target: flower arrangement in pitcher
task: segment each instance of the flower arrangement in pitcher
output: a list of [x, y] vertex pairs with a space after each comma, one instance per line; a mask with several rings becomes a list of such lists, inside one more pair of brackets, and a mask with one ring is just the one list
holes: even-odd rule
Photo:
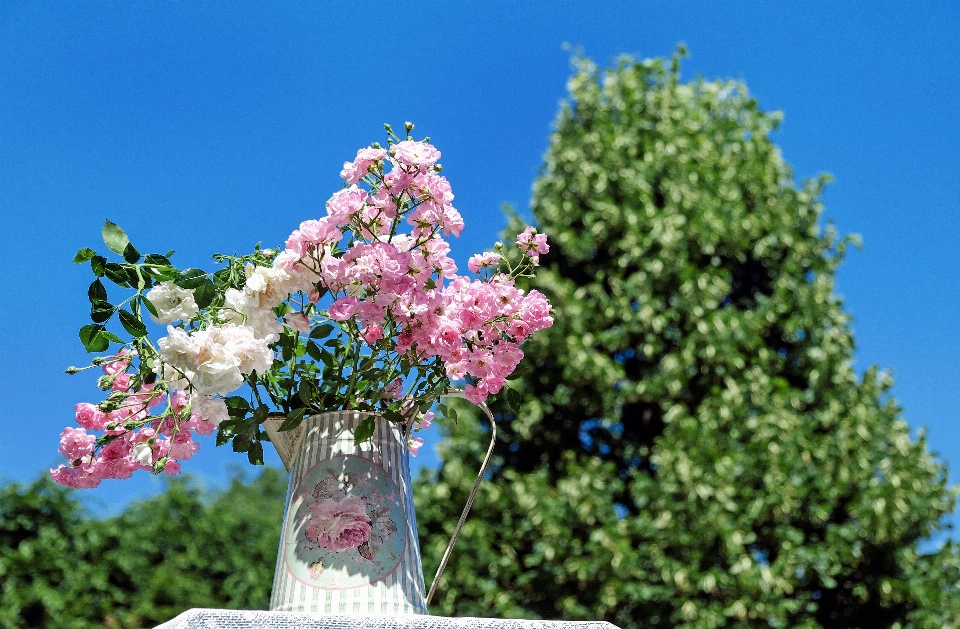
[[[440, 152], [426, 141], [413, 141], [409, 122], [403, 141], [387, 125], [388, 143], [361, 149], [340, 173], [346, 184], [326, 202], [326, 217], [304, 221], [288, 238], [282, 251], [257, 247], [249, 255], [215, 255], [218, 270], [178, 269], [168, 260], [173, 253], [141, 255], [121, 228], [107, 220], [102, 233], [107, 248], [123, 259], [111, 261], [88, 247], [77, 252], [74, 263], [89, 263], [96, 278], [88, 289], [92, 323], [79, 329], [86, 351], [100, 354], [89, 367], [67, 369], [69, 374], [100, 366], [104, 372], [97, 385], [108, 394], [101, 402], [76, 405], [77, 427], [62, 431], [59, 450], [69, 461], [51, 472], [57, 483], [73, 487], [95, 487], [105, 478], [129, 478], [136, 469], [173, 474], [200, 448], [193, 436], [217, 433], [218, 446], [230, 442], [254, 464], [263, 463], [263, 422], [269, 417], [285, 417], [280, 430], [294, 430], [307, 415], [332, 410], [369, 411], [413, 427], [408, 444], [414, 454], [423, 441], [411, 434], [430, 425], [433, 403], [452, 386], [463, 385], [466, 398], [478, 403], [499, 392], [524, 355], [519, 345], [531, 334], [552, 324], [549, 304], [541, 293], [516, 289], [514, 279], [533, 274], [540, 255], [548, 251], [546, 236], [529, 227], [516, 240], [522, 255], [511, 263], [502, 245], [470, 258], [467, 266], [477, 277], [460, 276], [444, 236], [459, 236], [464, 226], [447, 179], [440, 175]], [[359, 426], [354, 437], [361, 443], [373, 434], [372, 417]], [[108, 297], [104, 279], [127, 291], [122, 301]], [[144, 316], [165, 327], [165, 335], [153, 341]], [[115, 315], [127, 340], [107, 328]]]

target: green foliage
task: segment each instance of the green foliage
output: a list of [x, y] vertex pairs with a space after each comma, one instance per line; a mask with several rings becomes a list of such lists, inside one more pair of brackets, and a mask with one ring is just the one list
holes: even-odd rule
[[[534, 285], [554, 303], [556, 325], [526, 345], [528, 373], [513, 384], [523, 397], [519, 412], [499, 407], [500, 436], [492, 478], [482, 490], [434, 601], [433, 613], [607, 620], [623, 627], [960, 627], [960, 554], [952, 541], [924, 555], [917, 544], [941, 530], [956, 501], [943, 464], [928, 453], [922, 433], [914, 439], [889, 393], [891, 377], [872, 368], [859, 378], [851, 366], [854, 342], [832, 280], [849, 241], [820, 228], [822, 178], [797, 186], [770, 137], [780, 116], [762, 112], [741, 83], [679, 80], [679, 56], [670, 63], [626, 59], [606, 73], [580, 58], [532, 199], [534, 216], [552, 244]], [[443, 470], [420, 477], [415, 493], [428, 578], [434, 572], [488, 439], [480, 421], [460, 421], [443, 444]], [[477, 414], [460, 405], [460, 418]]]
[[228, 488], [206, 497], [189, 478], [172, 480], [164, 494], [133, 504], [119, 516], [102, 520], [89, 517], [70, 492], [57, 486], [47, 476], [27, 487], [11, 484], [0, 490], [0, 628], [50, 627], [84, 629], [90, 627], [152, 627], [191, 607], [264, 609], [268, 606], [286, 486], [285, 475], [267, 467], [260, 476], [248, 484], [235, 477]]

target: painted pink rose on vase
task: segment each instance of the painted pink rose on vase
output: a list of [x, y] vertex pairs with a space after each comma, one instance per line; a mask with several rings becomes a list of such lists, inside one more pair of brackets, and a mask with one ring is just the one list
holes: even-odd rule
[[357, 496], [349, 496], [338, 502], [330, 498], [326, 498], [310, 505], [309, 510], [312, 517], [306, 528], [306, 538], [319, 546], [337, 552], [357, 547], [369, 539], [371, 531], [370, 520], [366, 513], [364, 502]]

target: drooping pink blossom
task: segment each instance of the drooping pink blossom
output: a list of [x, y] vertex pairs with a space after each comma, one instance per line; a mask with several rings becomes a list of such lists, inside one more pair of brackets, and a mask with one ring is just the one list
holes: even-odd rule
[[69, 460], [77, 460], [92, 453], [96, 440], [95, 436], [87, 434], [85, 429], [81, 428], [73, 428], [67, 427], [62, 432], [60, 438], [60, 446], [59, 450], [62, 455]]

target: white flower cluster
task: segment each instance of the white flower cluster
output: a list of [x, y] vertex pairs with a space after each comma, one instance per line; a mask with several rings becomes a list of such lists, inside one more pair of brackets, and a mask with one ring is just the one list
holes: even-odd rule
[[[276, 266], [266, 267], [247, 265], [244, 290], [228, 289], [225, 293], [225, 304], [217, 316], [226, 323], [213, 325], [189, 332], [171, 325], [167, 327], [168, 335], [158, 340], [160, 360], [155, 370], [172, 390], [193, 390], [191, 401], [193, 411], [216, 425], [227, 417], [227, 410], [222, 398], [239, 388], [251, 372], [263, 373], [269, 370], [274, 360], [274, 354], [269, 346], [280, 338], [284, 326], [272, 310], [292, 293], [304, 288], [304, 279]], [[171, 282], [163, 282], [150, 291], [147, 296], [157, 309], [159, 316], [153, 319], [159, 323], [169, 324], [178, 320], [187, 320], [199, 313], [192, 290], [181, 289]]]

